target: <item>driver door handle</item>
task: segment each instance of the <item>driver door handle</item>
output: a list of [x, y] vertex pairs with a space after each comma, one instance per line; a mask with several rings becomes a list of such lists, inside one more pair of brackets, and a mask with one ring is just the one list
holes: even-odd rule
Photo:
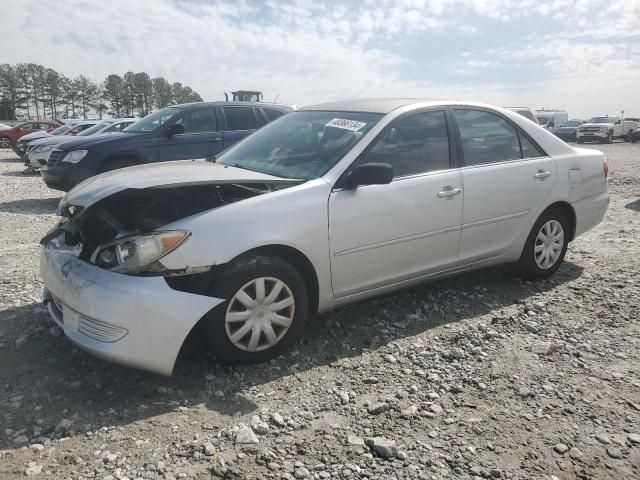
[[453, 188], [453, 186], [449, 185], [444, 187], [442, 191], [438, 192], [437, 196], [440, 198], [450, 198], [461, 193], [462, 190], [459, 188]]
[[551, 176], [551, 172], [540, 169], [532, 176], [535, 178], [541, 180], [543, 180], [548, 177]]

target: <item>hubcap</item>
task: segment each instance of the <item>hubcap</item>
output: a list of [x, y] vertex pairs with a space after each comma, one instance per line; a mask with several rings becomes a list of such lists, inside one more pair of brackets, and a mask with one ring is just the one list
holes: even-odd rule
[[10, 145], [10, 140], [6, 138], [2, 138], [1, 140], [0, 138], [0, 148], [8, 148]]
[[564, 234], [562, 226], [557, 220], [550, 220], [545, 223], [540, 230], [536, 238], [534, 249], [534, 256], [536, 264], [542, 269], [546, 270], [552, 267], [557, 263], [562, 251], [564, 243]]
[[225, 328], [227, 336], [234, 346], [243, 351], [255, 352], [269, 349], [278, 343], [285, 335], [292, 324], [295, 310], [295, 301], [291, 290], [285, 283], [278, 279], [270, 277], [260, 277], [249, 282], [236, 292], [229, 302], [225, 318]]

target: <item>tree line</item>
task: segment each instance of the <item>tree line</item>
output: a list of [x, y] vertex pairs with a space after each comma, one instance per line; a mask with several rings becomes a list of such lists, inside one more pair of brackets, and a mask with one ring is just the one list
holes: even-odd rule
[[153, 111], [172, 104], [176, 104], [202, 101], [201, 96], [190, 87], [177, 82], [171, 83], [162, 77], [151, 78], [146, 72], [127, 72], [123, 75], [109, 74], [102, 83], [96, 83], [82, 74], [72, 79], [50, 68], [31, 63], [20, 63], [15, 65], [7, 64], [0, 64], [0, 119], [15, 120], [19, 118], [37, 119], [64, 118], [85, 118], [95, 116], [102, 118], [105, 114], [115, 117], [125, 117], [144, 116]]

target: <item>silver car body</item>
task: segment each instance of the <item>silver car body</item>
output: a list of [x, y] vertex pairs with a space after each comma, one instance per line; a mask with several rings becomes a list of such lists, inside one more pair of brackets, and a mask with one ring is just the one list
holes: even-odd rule
[[[326, 104], [300, 109], [382, 113], [382, 117], [338, 163], [321, 177], [184, 218], [163, 226], [163, 230], [189, 230], [190, 239], [160, 260], [166, 268], [174, 271], [226, 264], [247, 251], [276, 246], [298, 255], [311, 266], [317, 287], [314, 311], [321, 312], [369, 297], [455, 273], [518, 260], [533, 224], [546, 207], [561, 203], [575, 214], [574, 238], [598, 224], [604, 216], [609, 200], [603, 168], [605, 157], [598, 151], [574, 148], [513, 111], [475, 103], [404, 100], [366, 100]], [[130, 276], [106, 270], [79, 259], [77, 249], [66, 246], [61, 235], [42, 247], [41, 271], [50, 310], [69, 338], [83, 348], [105, 359], [169, 375], [183, 341], [205, 313], [226, 300], [170, 289], [162, 277]], [[362, 186], [355, 189], [333, 188], [340, 177], [389, 123], [410, 112], [460, 105], [489, 109], [521, 128], [546, 152], [546, 156], [457, 168], [396, 178], [390, 184]], [[89, 206], [124, 189], [215, 183], [288, 182], [277, 177], [202, 161], [178, 161], [129, 168], [96, 176], [79, 185], [61, 200], [60, 210]]]

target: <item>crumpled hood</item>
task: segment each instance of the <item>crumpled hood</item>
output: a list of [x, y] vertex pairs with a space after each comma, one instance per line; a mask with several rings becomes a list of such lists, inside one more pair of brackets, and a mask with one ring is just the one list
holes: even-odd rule
[[65, 205], [81, 206], [85, 208], [109, 196], [126, 189], [143, 189], [153, 187], [159, 188], [186, 185], [209, 184], [299, 184], [301, 180], [283, 178], [225, 165], [212, 163], [202, 159], [154, 163], [121, 169], [91, 177], [78, 185], [64, 196], [59, 203], [58, 214]]

